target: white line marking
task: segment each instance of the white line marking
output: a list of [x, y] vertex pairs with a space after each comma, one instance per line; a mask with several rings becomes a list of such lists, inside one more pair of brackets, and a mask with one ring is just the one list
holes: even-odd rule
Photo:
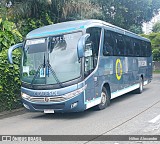
[[148, 122], [151, 123], [156, 123], [159, 119], [160, 121], [160, 115], [157, 116]]

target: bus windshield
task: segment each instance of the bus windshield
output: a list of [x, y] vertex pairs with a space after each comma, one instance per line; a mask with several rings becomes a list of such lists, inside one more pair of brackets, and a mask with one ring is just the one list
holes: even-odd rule
[[80, 77], [81, 71], [81, 65], [78, 61], [77, 46], [79, 40], [82, 35], [81, 31], [77, 33], [75, 33], [44, 38], [37, 39], [27, 40], [24, 48], [24, 52], [22, 60], [22, 81], [31, 84], [60, 84], [77, 78]]

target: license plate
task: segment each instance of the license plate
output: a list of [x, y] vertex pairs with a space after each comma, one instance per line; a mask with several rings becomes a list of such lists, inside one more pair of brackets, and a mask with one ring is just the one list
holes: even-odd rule
[[45, 108], [44, 113], [54, 113], [54, 110], [50, 109], [46, 109]]

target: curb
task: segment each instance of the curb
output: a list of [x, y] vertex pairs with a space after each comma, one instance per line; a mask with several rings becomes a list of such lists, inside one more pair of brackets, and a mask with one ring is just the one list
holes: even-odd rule
[[27, 112], [25, 108], [21, 108], [12, 110], [8, 111], [5, 111], [0, 113], [0, 119], [2, 119], [10, 117], [19, 115], [23, 114]]

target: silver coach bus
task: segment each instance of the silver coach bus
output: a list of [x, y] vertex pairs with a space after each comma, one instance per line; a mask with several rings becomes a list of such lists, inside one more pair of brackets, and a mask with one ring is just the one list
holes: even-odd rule
[[8, 52], [8, 57], [11, 64], [12, 62], [12, 51], [17, 48], [22, 48], [21, 78], [22, 82], [21, 93], [23, 105], [31, 111], [40, 111], [45, 113], [64, 112], [74, 112], [83, 111], [92, 107], [99, 109], [104, 109], [110, 104], [110, 100], [117, 97], [134, 90], [138, 93], [143, 93], [143, 86], [151, 82], [152, 76], [152, 61], [151, 44], [149, 40], [123, 29], [99, 20], [81, 20], [79, 21], [71, 21], [47, 26], [36, 29], [27, 34], [25, 41], [22, 43], [17, 44], [11, 47]]

